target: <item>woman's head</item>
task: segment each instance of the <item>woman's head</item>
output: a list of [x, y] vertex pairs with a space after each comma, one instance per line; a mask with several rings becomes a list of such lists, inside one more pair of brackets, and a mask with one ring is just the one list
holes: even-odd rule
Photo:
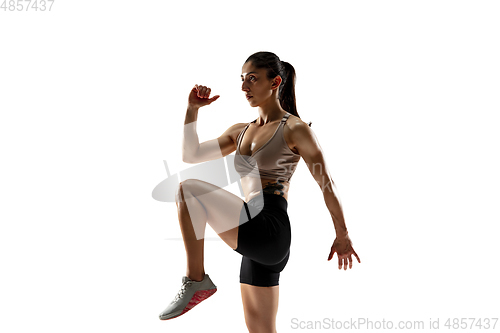
[[[243, 65], [243, 73], [246, 73], [246, 77], [242, 77], [243, 81], [242, 90], [246, 91], [249, 96], [256, 96], [249, 99], [249, 103], [255, 105], [261, 100], [269, 98], [278, 87], [277, 97], [282, 108], [295, 116], [300, 118], [295, 101], [295, 70], [292, 65], [287, 62], [283, 61], [275, 54], [271, 52], [258, 52], [253, 54], [247, 59]], [[309, 126], [312, 126], [310, 121]]]
[[[254, 92], [259, 98], [266, 97], [266, 91], [271, 96], [271, 89], [278, 87], [278, 91], [277, 95], [281, 106], [284, 110], [300, 118], [297, 112], [295, 97], [295, 71], [292, 65], [286, 62], [281, 61], [277, 55], [271, 52], [257, 52], [248, 57], [243, 66], [243, 72], [246, 72], [247, 74], [243, 81], [242, 90], [248, 89], [251, 96]], [[269, 81], [269, 86], [260, 84], [254, 84], [260, 79], [266, 79], [266, 82]], [[249, 100], [252, 104], [252, 99]]]

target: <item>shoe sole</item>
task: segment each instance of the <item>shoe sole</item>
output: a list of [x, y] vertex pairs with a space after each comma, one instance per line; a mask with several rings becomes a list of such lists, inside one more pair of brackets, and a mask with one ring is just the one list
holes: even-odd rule
[[186, 313], [204, 300], [205, 300], [214, 294], [217, 290], [216, 287], [215, 289], [196, 291], [190, 301], [180, 314], [178, 314], [172, 317], [166, 318], [161, 318], [160, 316], [160, 320], [168, 320], [176, 318]]

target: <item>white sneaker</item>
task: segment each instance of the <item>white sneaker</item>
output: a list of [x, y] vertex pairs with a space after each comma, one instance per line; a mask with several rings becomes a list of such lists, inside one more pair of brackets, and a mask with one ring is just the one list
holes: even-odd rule
[[217, 291], [217, 288], [206, 273], [202, 281], [194, 281], [185, 276], [182, 279], [182, 287], [174, 299], [164, 311], [159, 316], [160, 320], [168, 320], [179, 316], [187, 312], [195, 306], [212, 295]]

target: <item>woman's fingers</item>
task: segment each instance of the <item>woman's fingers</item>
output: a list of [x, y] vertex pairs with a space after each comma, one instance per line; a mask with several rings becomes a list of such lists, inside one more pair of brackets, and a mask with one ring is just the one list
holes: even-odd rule
[[194, 105], [198, 107], [202, 107], [208, 105], [217, 100], [220, 96], [221, 95], [216, 95], [211, 98], [209, 98], [211, 93], [211, 89], [209, 87], [201, 85], [195, 84], [190, 93], [189, 97], [188, 102], [190, 105]]
[[207, 98], [209, 97], [211, 92], [211, 88], [205, 86], [199, 85], [195, 85], [195, 89], [197, 90], [197, 97], [202, 98]]
[[339, 269], [342, 269], [342, 265], [345, 271], [347, 268], [352, 269], [353, 260], [351, 256], [351, 254], [347, 255], [341, 255], [339, 256], [337, 252], [338, 257], [338, 261]]
[[210, 103], [214, 102], [216, 100], [220, 97], [220, 95], [216, 95], [214, 96], [208, 100]]
[[356, 252], [353, 250], [353, 253], [357, 259], [360, 264], [361, 262]]
[[348, 249], [340, 251], [336, 251], [336, 249], [335, 245], [332, 245], [331, 251], [328, 257], [328, 261], [332, 259], [334, 254], [337, 253], [338, 261], [338, 267], [340, 271], [344, 265], [344, 270], [347, 270], [347, 267], [352, 270], [353, 260], [352, 255], [354, 255], [355, 256], [359, 263], [361, 263], [359, 256], [357, 254], [352, 247], [349, 246]]
[[330, 261], [333, 257], [333, 256], [336, 251], [334, 247], [332, 245], [331, 251], [328, 257], [328, 261]]

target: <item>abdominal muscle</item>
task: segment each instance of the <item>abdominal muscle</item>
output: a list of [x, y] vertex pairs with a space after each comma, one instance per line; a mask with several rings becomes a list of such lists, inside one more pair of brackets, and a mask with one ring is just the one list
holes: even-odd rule
[[279, 195], [283, 197], [288, 201], [288, 191], [290, 184], [288, 181], [278, 180], [274, 179], [258, 178], [245, 176], [241, 178], [241, 183], [245, 197], [245, 202], [249, 201], [253, 198], [259, 195], [263, 192], [265, 194], [270, 194]]

